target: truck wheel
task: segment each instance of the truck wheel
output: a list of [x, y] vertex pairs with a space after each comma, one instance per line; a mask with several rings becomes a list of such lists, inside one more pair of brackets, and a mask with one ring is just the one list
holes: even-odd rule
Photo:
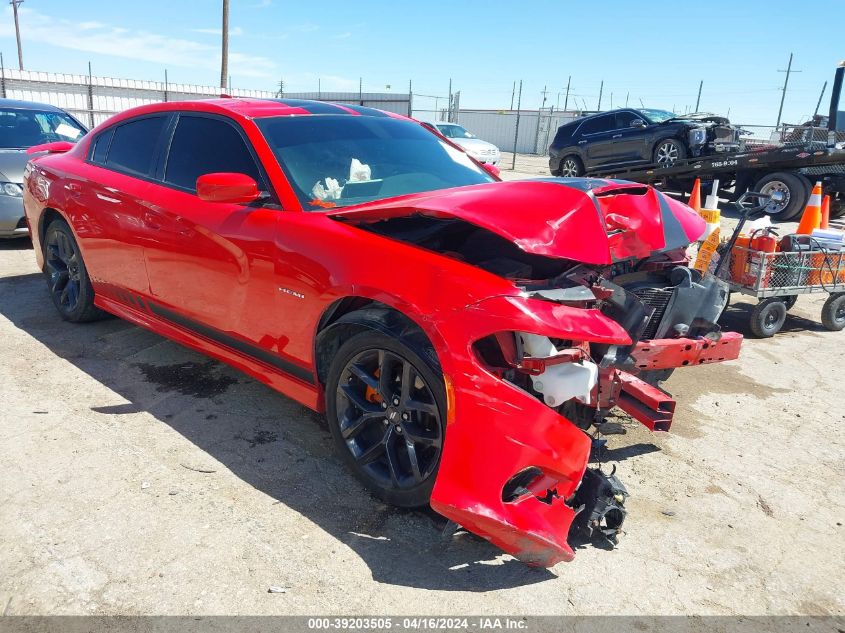
[[822, 323], [827, 330], [834, 331], [839, 331], [845, 328], [845, 293], [836, 293], [830, 295], [823, 306], [821, 314]]
[[845, 200], [833, 200], [831, 204], [830, 213], [830, 218], [833, 219], [845, 216]]
[[687, 154], [687, 150], [683, 143], [675, 139], [665, 139], [656, 144], [653, 154], [653, 162], [657, 164], [661, 167], [669, 167], [679, 160], [686, 158]]
[[764, 211], [774, 219], [781, 220], [790, 220], [801, 214], [805, 207], [810, 195], [809, 181], [798, 175], [787, 172], [777, 172], [767, 175], [758, 180], [754, 187], [755, 191], [767, 194], [780, 193], [784, 198], [779, 202], [770, 201]]
[[584, 173], [584, 168], [580, 159], [575, 156], [567, 156], [561, 161], [560, 168], [560, 176], [565, 177], [581, 177]]
[[755, 307], [752, 312], [750, 326], [752, 333], [759, 338], [767, 338], [772, 336], [778, 332], [784, 324], [787, 313], [787, 307], [781, 297], [772, 297], [760, 301]]

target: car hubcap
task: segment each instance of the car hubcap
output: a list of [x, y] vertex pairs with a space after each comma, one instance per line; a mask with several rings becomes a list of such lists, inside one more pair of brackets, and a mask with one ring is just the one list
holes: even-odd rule
[[50, 291], [64, 310], [70, 312], [76, 307], [80, 299], [81, 272], [79, 256], [73, 244], [64, 233], [53, 231], [48, 237], [46, 245], [45, 270], [49, 280]]
[[679, 153], [677, 146], [673, 143], [664, 143], [658, 147], [657, 156], [657, 164], [665, 166], [671, 165], [678, 159]]
[[561, 175], [567, 177], [576, 177], [578, 174], [578, 167], [576, 162], [572, 159], [568, 159], [563, 162], [561, 169]]
[[340, 430], [348, 448], [360, 466], [383, 487], [398, 489], [409, 489], [423, 483], [436, 469], [442, 447], [443, 433], [439, 409], [431, 389], [422, 376], [408, 360], [388, 350], [374, 349], [359, 353], [348, 362], [341, 375], [336, 394], [336, 408]]
[[784, 182], [775, 180], [767, 183], [760, 189], [760, 193], [771, 195], [775, 193], [781, 193], [781, 201], [769, 200], [764, 209], [767, 214], [772, 215], [777, 215], [783, 212], [790, 200], [791, 192]]

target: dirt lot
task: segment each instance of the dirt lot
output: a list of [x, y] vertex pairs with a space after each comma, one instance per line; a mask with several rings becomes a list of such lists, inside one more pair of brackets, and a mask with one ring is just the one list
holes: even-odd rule
[[[494, 614], [843, 614], [845, 496], [842, 427], [845, 415], [841, 373], [845, 333], [826, 333], [818, 323], [821, 297], [800, 298], [783, 332], [771, 340], [747, 340], [739, 361], [679, 371], [667, 384], [680, 403], [671, 434], [652, 434], [632, 423], [626, 436], [611, 436], [607, 456], [630, 491], [627, 532], [614, 552], [590, 545], [579, 547], [575, 561], [549, 570], [527, 568], [471, 535], [442, 541], [436, 520], [424, 513], [401, 512], [376, 502], [353, 481], [332, 453], [326, 425], [318, 416], [240, 373], [115, 318], [79, 327], [62, 322], [52, 307], [28, 242], [0, 243], [0, 613], [15, 614]], [[750, 304], [735, 296], [725, 324], [746, 334]], [[545, 175], [542, 162], [524, 160], [515, 176]], [[286, 593], [267, 593], [270, 586], [286, 587]]]

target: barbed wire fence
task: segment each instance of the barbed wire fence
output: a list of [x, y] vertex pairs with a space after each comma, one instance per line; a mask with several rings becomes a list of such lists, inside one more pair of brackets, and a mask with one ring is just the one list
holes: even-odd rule
[[[429, 121], [449, 121], [461, 125], [478, 137], [496, 145], [502, 150], [514, 154], [546, 155], [557, 128], [580, 117], [602, 111], [601, 106], [620, 107], [644, 107], [643, 101], [627, 92], [623, 98], [611, 92], [602, 94], [603, 84], [595, 95], [583, 90], [576, 91], [569, 80], [566, 90], [550, 91], [543, 87], [542, 104], [536, 108], [522, 108], [523, 93], [516, 90], [520, 82], [514, 82], [512, 91], [496, 91], [495, 99], [503, 102], [504, 107], [497, 109], [461, 108], [461, 90], [453, 90], [443, 95], [414, 91], [410, 80], [407, 92], [388, 92], [364, 91], [362, 80], [357, 91], [287, 92], [282, 79], [277, 91], [236, 88], [227, 89], [225, 94], [234, 97], [272, 98], [279, 97], [311, 99], [369, 106]], [[6, 68], [0, 54], [0, 97], [48, 103], [67, 110], [91, 128], [115, 114], [131, 107], [165, 101], [207, 99], [221, 96], [221, 89], [214, 86], [168, 82], [166, 69], [160, 81], [95, 76], [89, 62], [87, 74], [75, 74], [31, 71]], [[737, 123], [747, 133], [743, 137], [747, 147], [804, 140], [823, 141], [827, 134], [818, 116], [814, 116], [815, 127], [805, 124], [783, 123], [779, 126]], [[681, 114], [691, 111], [692, 106], [685, 105]]]

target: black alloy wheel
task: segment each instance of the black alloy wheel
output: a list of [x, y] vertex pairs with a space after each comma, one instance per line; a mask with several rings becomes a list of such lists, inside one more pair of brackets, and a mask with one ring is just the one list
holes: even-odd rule
[[445, 425], [445, 390], [440, 376], [412, 349], [399, 340], [378, 332], [367, 332], [354, 336], [341, 347], [332, 365], [327, 386], [327, 411], [333, 436], [344, 458], [361, 481], [378, 496], [393, 504], [405, 507], [415, 507], [428, 504], [443, 446]]
[[62, 318], [72, 322], [82, 322], [91, 321], [102, 317], [104, 313], [93, 305], [94, 292], [78, 245], [69, 226], [64, 221], [58, 220], [50, 224], [45, 233], [43, 249], [44, 259], [44, 271], [51, 297]]

